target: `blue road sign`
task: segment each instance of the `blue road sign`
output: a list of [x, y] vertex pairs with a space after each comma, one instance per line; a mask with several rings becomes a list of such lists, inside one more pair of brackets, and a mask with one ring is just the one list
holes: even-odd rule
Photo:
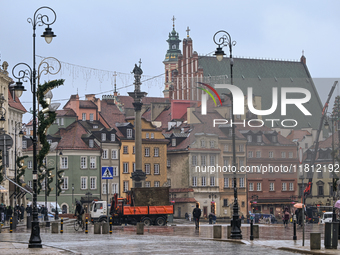
[[113, 167], [102, 167], [102, 179], [113, 179]]

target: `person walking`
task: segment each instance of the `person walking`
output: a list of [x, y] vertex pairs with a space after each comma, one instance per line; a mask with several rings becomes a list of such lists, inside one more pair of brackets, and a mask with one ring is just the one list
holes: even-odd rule
[[288, 208], [286, 207], [284, 212], [283, 219], [283, 223], [285, 227], [288, 227], [288, 223], [290, 216], [290, 214]]
[[12, 208], [10, 207], [12, 206], [8, 206], [7, 209], [6, 214], [6, 218], [7, 224], [8, 222], [12, 216], [13, 212]]
[[20, 215], [20, 219], [23, 220], [24, 218], [25, 209], [23, 204], [21, 204], [20, 209], [21, 214]]
[[0, 205], [0, 222], [3, 222], [1, 223], [5, 222], [5, 217], [4, 219], [5, 212], [5, 208], [2, 202]]
[[196, 206], [197, 207], [193, 209], [193, 216], [195, 221], [195, 225], [196, 229], [199, 229], [199, 221], [201, 214], [201, 208], [200, 210], [199, 205], [197, 202]]

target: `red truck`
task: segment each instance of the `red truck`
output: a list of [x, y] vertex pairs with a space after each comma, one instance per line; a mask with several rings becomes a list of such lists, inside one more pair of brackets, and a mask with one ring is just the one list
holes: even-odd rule
[[173, 214], [173, 206], [169, 202], [169, 188], [163, 187], [153, 188], [135, 188], [130, 191], [126, 192], [126, 198], [118, 198], [118, 194], [114, 194], [111, 203], [110, 215], [112, 215], [113, 225], [130, 224], [134, 225], [138, 222], [143, 222], [147, 226], [152, 225], [156, 225], [161, 226], [166, 225], [167, 221], [167, 217], [169, 214]]

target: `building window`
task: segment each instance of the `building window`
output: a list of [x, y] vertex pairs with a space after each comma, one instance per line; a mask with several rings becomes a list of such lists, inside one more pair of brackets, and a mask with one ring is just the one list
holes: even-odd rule
[[133, 172], [137, 171], [136, 170], [136, 167], [135, 169], [136, 165], [134, 161], [133, 163]]
[[86, 113], [82, 113], [82, 121], [86, 121]]
[[145, 148], [145, 157], [149, 157], [150, 155], [150, 148], [146, 147], [148, 148]]
[[256, 151], [256, 158], [261, 158], [261, 151]]
[[275, 190], [274, 187], [275, 189], [274, 183], [270, 183], [269, 187], [269, 191], [274, 191]]
[[229, 163], [229, 162], [227, 158], [223, 158], [223, 160], [224, 166], [228, 167]]
[[282, 185], [282, 191], [286, 191], [287, 189], [287, 184], [283, 182]]
[[146, 181], [145, 183], [145, 187], [151, 187], [151, 182], [150, 181]]
[[197, 177], [195, 176], [193, 177], [192, 178], [192, 186], [195, 187], [197, 186]]
[[228, 144], [225, 144], [224, 147], [224, 151], [228, 152], [229, 151], [229, 147]]
[[124, 181], [123, 184], [123, 192], [127, 192], [129, 189], [129, 181]]
[[154, 173], [155, 175], [159, 175], [160, 173], [160, 168], [159, 164], [154, 164]]
[[101, 135], [101, 139], [102, 141], [106, 141], [106, 133], [102, 133]]
[[90, 167], [91, 169], [95, 169], [96, 167], [96, 157], [91, 156], [90, 159]]
[[197, 165], [197, 156], [193, 155], [192, 158], [192, 165], [195, 166]]
[[102, 183], [102, 194], [107, 194], [107, 188], [108, 188], [106, 184], [107, 183]]
[[167, 167], [171, 167], [171, 160], [169, 159], [167, 159]]
[[111, 187], [112, 187], [111, 192], [113, 194], [118, 193], [118, 184], [117, 183], [113, 183]]
[[293, 158], [293, 152], [289, 152], [288, 156], [290, 157], [288, 158]]
[[224, 188], [229, 188], [229, 178], [224, 178]]
[[31, 188], [33, 188], [33, 181], [28, 181], [28, 186]]
[[176, 139], [174, 138], [172, 138], [172, 147], [175, 147], [176, 145]]
[[253, 183], [249, 183], [249, 191], [254, 191], [254, 187]]
[[201, 148], [205, 148], [205, 140], [202, 139], [201, 142]]
[[210, 158], [210, 165], [213, 166], [215, 165], [215, 155], [211, 155]]
[[273, 158], [275, 156], [273, 154], [275, 153], [272, 151], [270, 151], [269, 154], [269, 158]]
[[244, 146], [245, 145], [241, 144], [239, 146], [239, 152], [244, 152]]
[[151, 133], [151, 139], [154, 139], [154, 133]]
[[223, 199], [223, 206], [226, 207], [228, 206], [228, 199]]
[[248, 151], [248, 158], [253, 158], [253, 151]]
[[329, 184], [329, 196], [332, 197], [333, 197], [333, 184]]
[[323, 196], [324, 194], [324, 189], [323, 185], [319, 185], [318, 188], [318, 196]]
[[116, 166], [111, 167], [113, 168], [113, 176], [118, 176], [118, 167]]
[[65, 177], [62, 178], [63, 182], [61, 188], [63, 190], [67, 190], [68, 188], [68, 177], [63, 176]]
[[286, 158], [286, 152], [281, 152], [281, 158]]
[[81, 169], [86, 169], [87, 167], [87, 157], [85, 156], [81, 156]]
[[102, 155], [102, 159], [108, 159], [108, 149], [104, 149]]
[[202, 166], [206, 166], [206, 156], [201, 156], [201, 164]]
[[210, 178], [210, 186], [215, 186], [215, 178], [216, 177], [212, 176]]
[[262, 141], [262, 136], [261, 135], [257, 135], [257, 143], [261, 143]]
[[154, 149], [154, 157], [159, 157], [159, 149], [160, 148], [156, 147]]
[[94, 119], [94, 114], [92, 113], [89, 114], [90, 118], [91, 123]]
[[23, 149], [27, 149], [27, 140], [23, 140], [22, 143], [22, 147]]
[[244, 178], [242, 177], [243, 178], [239, 178], [239, 186], [240, 188], [244, 188], [245, 186], [244, 187], [245, 182], [244, 184]]
[[127, 138], [132, 138], [132, 129], [127, 129]]
[[149, 139], [149, 133], [146, 133], [146, 139]]
[[216, 141], [212, 140], [210, 142], [210, 148], [215, 148], [215, 142]]
[[262, 189], [262, 188], [261, 185], [262, 187], [261, 183], [257, 183], [257, 191], [261, 191]]
[[128, 146], [123, 146], [123, 154], [128, 154]]
[[151, 169], [150, 164], [145, 164], [145, 173], [147, 174], [151, 174], [151, 170], [149, 169]]
[[115, 134], [111, 134], [111, 140], [112, 142], [115, 141]]
[[133, 146], [133, 154], [135, 154], [135, 146]]
[[123, 165], [123, 173], [129, 173], [129, 166], [128, 162], [124, 162]]
[[247, 135], [247, 140], [248, 142], [252, 142], [252, 136], [251, 135]]
[[90, 189], [92, 190], [96, 189], [96, 181], [97, 177], [90, 177]]
[[154, 183], [154, 187], [160, 187], [160, 182], [159, 181], [155, 181]]
[[118, 150], [111, 150], [111, 158], [114, 159], [118, 159]]
[[81, 177], [81, 189], [87, 189], [87, 177]]
[[60, 125], [63, 126], [64, 124], [64, 118], [60, 118]]
[[61, 169], [67, 169], [68, 167], [68, 157], [61, 157]]
[[289, 191], [293, 191], [294, 189], [294, 183], [289, 183]]
[[272, 142], [275, 143], [277, 142], [277, 136], [275, 135], [273, 136], [272, 137]]
[[240, 157], [239, 162], [239, 166], [242, 167], [244, 166], [244, 159], [241, 159]]
[[202, 176], [202, 186], [206, 186], [206, 177], [204, 176]]
[[89, 147], [92, 148], [94, 147], [94, 141], [95, 140], [91, 139], [89, 141]]

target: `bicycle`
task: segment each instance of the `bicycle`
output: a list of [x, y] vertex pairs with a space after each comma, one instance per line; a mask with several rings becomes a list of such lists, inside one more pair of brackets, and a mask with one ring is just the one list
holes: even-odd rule
[[81, 229], [84, 230], [84, 226], [85, 227], [83, 222], [81, 218], [77, 217], [77, 219], [74, 224], [74, 228], [76, 232], [77, 230], [78, 232], [79, 228], [83, 228]]

